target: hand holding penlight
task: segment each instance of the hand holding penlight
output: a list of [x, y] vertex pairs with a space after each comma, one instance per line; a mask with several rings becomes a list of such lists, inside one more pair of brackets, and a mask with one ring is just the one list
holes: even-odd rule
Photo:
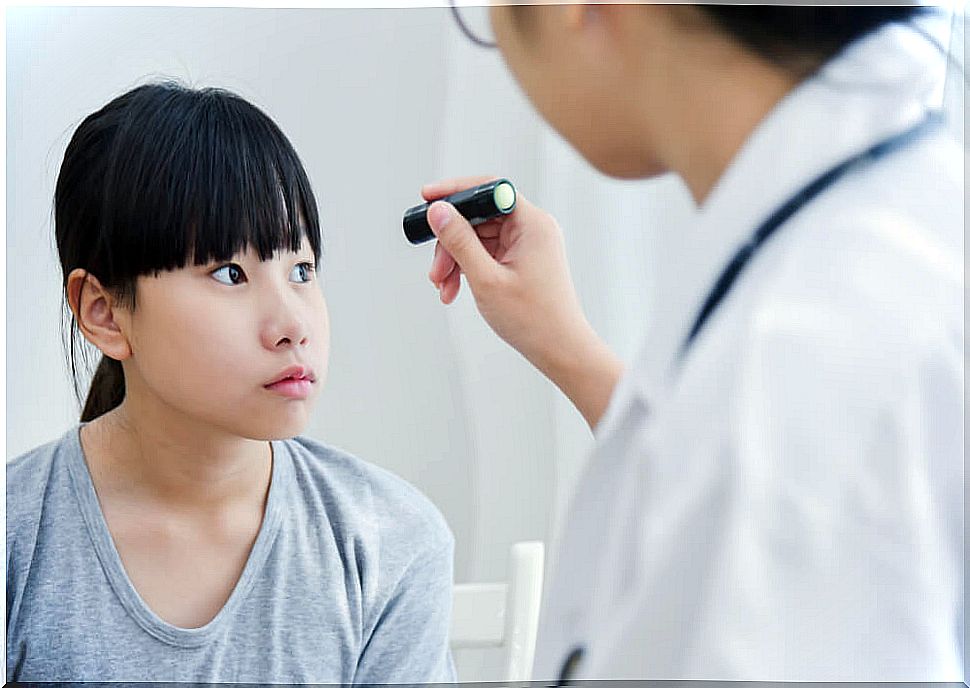
[[[449, 195], [440, 199], [453, 205], [460, 214], [467, 219], [472, 226], [480, 224], [494, 218], [509, 214], [514, 210], [516, 199], [515, 187], [506, 179], [499, 179]], [[427, 221], [427, 211], [431, 204], [425, 203], [405, 210], [403, 222], [405, 236], [413, 244], [417, 245], [433, 239], [434, 235]]]

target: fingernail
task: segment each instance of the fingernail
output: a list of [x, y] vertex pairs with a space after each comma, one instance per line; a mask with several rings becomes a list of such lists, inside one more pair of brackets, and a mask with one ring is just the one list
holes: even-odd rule
[[428, 220], [434, 229], [439, 230], [447, 225], [451, 218], [451, 213], [446, 203], [440, 202], [432, 205], [428, 212]]

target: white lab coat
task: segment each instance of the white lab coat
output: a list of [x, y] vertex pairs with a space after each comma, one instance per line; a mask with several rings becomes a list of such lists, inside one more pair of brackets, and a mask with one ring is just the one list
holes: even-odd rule
[[[962, 681], [963, 677], [963, 148], [941, 131], [846, 176], [800, 211], [761, 248], [704, 328], [682, 363], [648, 339], [620, 382], [595, 433], [596, 443], [557, 539], [544, 598], [534, 678], [554, 681], [572, 647], [586, 646], [575, 678], [626, 679]], [[693, 235], [712, 266], [711, 283], [735, 250], [770, 212], [823, 170], [922, 118], [938, 92], [945, 64], [933, 48], [906, 27], [892, 25], [859, 42], [786, 97], [754, 131], [699, 212]], [[685, 334], [697, 311], [682, 314]]]

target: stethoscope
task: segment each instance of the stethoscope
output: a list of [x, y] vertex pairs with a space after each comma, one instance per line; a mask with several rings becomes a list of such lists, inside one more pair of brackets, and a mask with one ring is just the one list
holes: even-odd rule
[[[925, 118], [903, 131], [886, 138], [835, 165], [811, 181], [777, 208], [752, 234], [748, 241], [740, 247], [720, 274], [705, 299], [680, 347], [678, 359], [682, 361], [700, 332], [736, 282], [741, 272], [776, 230], [814, 198], [851, 170], [874, 162], [888, 154], [916, 140], [942, 121], [942, 112], [930, 111]], [[576, 675], [586, 648], [580, 644], [573, 647], [564, 659], [557, 682], [557, 686], [562, 686]]]
[[740, 273], [768, 238], [791, 217], [818, 195], [851, 170], [874, 162], [888, 154], [916, 140], [928, 130], [942, 121], [943, 117], [941, 111], [931, 110], [923, 119], [903, 131], [884, 139], [830, 168], [805, 186], [775, 210], [754, 232], [749, 240], [739, 248], [711, 288], [689, 331], [680, 348], [679, 355], [682, 360], [699, 333], [736, 281]]

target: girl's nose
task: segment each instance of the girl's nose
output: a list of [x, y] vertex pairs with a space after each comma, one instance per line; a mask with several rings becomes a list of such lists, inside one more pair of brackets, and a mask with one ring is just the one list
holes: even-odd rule
[[279, 339], [274, 346], [277, 348], [283, 346], [287, 344], [296, 343], [301, 346], [305, 346], [309, 340], [306, 336], [292, 337], [284, 336]]
[[270, 306], [270, 316], [265, 322], [263, 330], [263, 345], [270, 349], [277, 349], [288, 346], [306, 346], [310, 335], [307, 319], [300, 309], [300, 305], [285, 298]]

